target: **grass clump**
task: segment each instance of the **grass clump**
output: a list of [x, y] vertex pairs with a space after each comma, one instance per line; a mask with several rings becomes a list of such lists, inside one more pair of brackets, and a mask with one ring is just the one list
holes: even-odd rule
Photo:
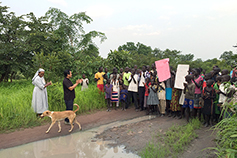
[[[0, 83], [0, 133], [9, 132], [13, 131], [17, 129], [25, 128], [42, 125], [43, 123], [51, 121], [48, 119], [38, 119], [31, 106], [32, 96], [33, 91], [34, 87], [31, 82], [32, 81], [26, 80], [19, 81], [15, 81], [11, 83], [5, 82]], [[73, 103], [76, 103], [81, 107], [77, 113], [87, 113], [99, 109], [106, 107], [104, 95], [99, 93], [97, 88], [95, 84], [90, 84], [89, 89], [85, 91], [81, 91], [81, 86], [76, 87], [75, 91], [76, 97]], [[64, 111], [66, 108], [64, 101], [63, 87], [61, 83], [53, 83], [52, 86], [47, 87], [48, 96], [49, 110], [54, 111]], [[74, 106], [74, 111], [76, 108]]]
[[141, 158], [154, 158], [152, 157], [161, 158], [169, 156], [176, 157], [177, 157], [178, 154], [184, 151], [185, 147], [195, 138], [198, 136], [195, 132], [195, 130], [200, 128], [201, 124], [199, 120], [194, 118], [191, 122], [186, 125], [181, 126], [179, 125], [175, 125], [170, 128], [164, 133], [163, 134], [157, 133], [156, 137], [156, 141], [152, 141], [147, 144], [140, 154]]

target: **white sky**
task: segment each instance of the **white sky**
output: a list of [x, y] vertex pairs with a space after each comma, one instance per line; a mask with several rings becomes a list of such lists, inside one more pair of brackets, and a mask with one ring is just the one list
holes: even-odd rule
[[127, 42], [142, 43], [153, 48], [158, 48], [162, 50], [168, 49], [173, 50], [178, 50], [185, 54], [190, 53], [194, 54], [195, 58], [201, 58], [204, 60], [215, 58], [219, 58], [224, 51], [232, 51], [236, 53], [237, 49], [232, 46], [237, 44], [237, 0], [200, 0], [198, 1], [184, 0], [119, 0], [119, 1], [111, 0], [1, 0], [3, 5], [10, 7], [10, 11], [14, 12], [18, 15], [26, 14], [32, 12], [38, 17], [43, 16], [50, 7], [56, 7], [70, 16], [75, 13], [87, 11], [86, 12], [94, 21], [90, 24], [85, 24], [84, 27], [87, 32], [94, 30], [104, 32], [108, 39], [101, 44], [98, 39], [94, 39], [99, 49], [101, 57], [106, 57], [110, 50], [114, 50]]

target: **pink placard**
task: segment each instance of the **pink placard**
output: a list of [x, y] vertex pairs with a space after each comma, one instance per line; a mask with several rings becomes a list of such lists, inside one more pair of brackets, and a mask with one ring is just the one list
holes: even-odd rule
[[159, 82], [161, 82], [166, 80], [170, 78], [171, 77], [170, 70], [169, 62], [169, 58], [165, 58], [167, 59], [158, 60], [160, 61], [155, 61], [156, 68], [158, 77], [159, 78]]

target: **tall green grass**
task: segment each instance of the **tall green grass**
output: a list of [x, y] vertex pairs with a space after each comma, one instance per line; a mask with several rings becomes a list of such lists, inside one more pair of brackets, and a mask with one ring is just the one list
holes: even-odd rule
[[200, 121], [197, 119], [192, 119], [191, 122], [186, 125], [181, 126], [179, 125], [175, 125], [170, 128], [163, 134], [162, 134], [158, 132], [155, 136], [153, 141], [149, 142], [139, 155], [143, 158], [162, 158], [170, 156], [175, 157], [177, 157], [179, 153], [183, 152], [184, 150], [187, 146], [193, 139], [197, 137], [197, 134], [195, 133], [195, 129], [199, 129], [201, 125]]
[[[45, 120], [50, 121], [49, 119], [38, 119], [31, 106], [32, 96], [33, 91], [34, 87], [31, 83], [31, 81], [23, 80], [19, 81], [15, 81], [11, 83], [0, 83], [0, 132], [12, 131], [13, 130], [41, 125]], [[80, 110], [76, 113], [86, 113], [94, 110], [99, 109], [106, 107], [104, 97], [104, 95], [99, 93], [97, 88], [95, 84], [89, 85], [89, 89], [85, 91], [81, 91], [81, 87], [79, 86], [75, 88], [76, 97], [73, 103], [77, 103], [80, 107]], [[63, 95], [63, 88], [62, 83], [53, 83], [53, 85], [47, 88], [48, 96], [49, 110], [54, 111], [64, 111], [66, 107], [64, 102]], [[76, 107], [73, 108], [76, 109]]]

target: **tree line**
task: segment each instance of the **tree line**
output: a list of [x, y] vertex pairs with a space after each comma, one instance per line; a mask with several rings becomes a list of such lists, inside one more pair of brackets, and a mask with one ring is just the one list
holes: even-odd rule
[[154, 62], [161, 59], [168, 58], [170, 59], [170, 65], [175, 68], [176, 68], [178, 64], [188, 64], [192, 67], [200, 67], [209, 71], [212, 69], [213, 65], [217, 65], [221, 68], [231, 69], [231, 63], [235, 64], [237, 57], [237, 55], [230, 51], [224, 52], [219, 58], [209, 59], [205, 61], [199, 58], [194, 60], [194, 54], [182, 54], [182, 52], [178, 50], [169, 50], [171, 49], [161, 50], [158, 48], [152, 48], [139, 42], [136, 44], [133, 42], [128, 42], [120, 46], [115, 50], [111, 50], [108, 54], [107, 58], [102, 58], [99, 54], [99, 49], [93, 41], [94, 38], [100, 38], [101, 42], [106, 41], [106, 36], [103, 32], [96, 31], [84, 32], [84, 24], [90, 24], [93, 20], [84, 12], [76, 13], [70, 16], [56, 8], [50, 8], [42, 17], [37, 17], [32, 13], [16, 16], [14, 12], [9, 12], [7, 6], [2, 6], [0, 2], [0, 73], [0, 82], [15, 79], [30, 79], [39, 67], [46, 69], [46, 79], [54, 81], [54, 82], [61, 81], [63, 77], [63, 71], [66, 69], [71, 69], [75, 78], [81, 78], [82, 74], [85, 74], [92, 82], [95, 72], [97, 72], [99, 66], [107, 67], [111, 71], [114, 67], [119, 68], [132, 67], [136, 64], [139, 68], [143, 65], [150, 65]]

